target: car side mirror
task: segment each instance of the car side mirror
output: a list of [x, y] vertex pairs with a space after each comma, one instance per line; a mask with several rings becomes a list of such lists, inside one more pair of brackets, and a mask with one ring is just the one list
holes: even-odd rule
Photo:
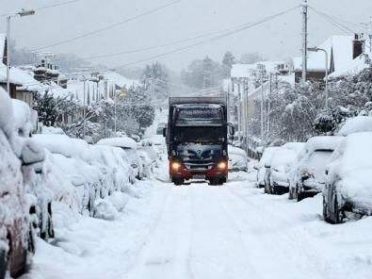
[[26, 141], [22, 149], [20, 158], [22, 162], [23, 165], [30, 165], [42, 162], [45, 160], [45, 152], [43, 148], [31, 140], [31, 139]]
[[167, 128], [163, 128], [163, 137], [166, 137], [167, 133]]

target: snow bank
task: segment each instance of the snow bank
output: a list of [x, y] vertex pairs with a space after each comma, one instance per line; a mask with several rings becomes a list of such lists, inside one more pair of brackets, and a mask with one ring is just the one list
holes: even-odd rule
[[12, 100], [12, 104], [14, 116], [13, 115], [14, 123], [14, 128], [17, 134], [21, 137], [29, 137], [31, 134], [36, 124], [37, 119], [35, 118], [32, 110], [27, 103], [24, 102], [19, 100], [13, 99]]
[[118, 147], [126, 149], [137, 149], [137, 143], [132, 139], [128, 137], [122, 136], [124, 137], [110, 138], [102, 139], [96, 144], [101, 145], [106, 145]]
[[13, 112], [12, 101], [8, 93], [1, 87], [0, 88], [0, 128], [8, 137], [12, 134], [13, 130], [13, 123], [14, 121], [13, 116]]
[[337, 134], [340, 136], [347, 136], [353, 133], [364, 132], [372, 132], [372, 117], [368, 116], [359, 116], [351, 118], [350, 118], [346, 120], [346, 121]]

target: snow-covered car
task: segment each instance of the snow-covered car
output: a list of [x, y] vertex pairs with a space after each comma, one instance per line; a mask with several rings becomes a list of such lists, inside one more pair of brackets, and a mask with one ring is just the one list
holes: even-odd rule
[[329, 162], [333, 152], [345, 137], [331, 136], [318, 136], [308, 139], [303, 150], [297, 158], [296, 167], [291, 174], [289, 192], [289, 199], [296, 199], [299, 201], [307, 197], [311, 197], [323, 191], [325, 183], [325, 173], [326, 167]]
[[229, 166], [229, 171], [248, 171], [248, 161], [249, 163], [248, 157], [246, 153], [243, 149], [229, 145], [228, 147], [229, 161], [228, 168]]
[[103, 145], [121, 148], [125, 153], [126, 157], [129, 162], [130, 166], [132, 167], [135, 172], [135, 174], [136, 178], [140, 179], [145, 176], [144, 175], [145, 171], [146, 170], [142, 169], [142, 165], [140, 162], [140, 158], [137, 151], [137, 143], [132, 139], [128, 137], [124, 136], [120, 137], [112, 138], [108, 138], [102, 139], [96, 143], [98, 144], [96, 145]]
[[269, 193], [276, 194], [283, 194], [289, 192], [289, 176], [296, 162], [296, 158], [303, 149], [305, 144], [298, 142], [289, 142], [277, 148], [273, 154], [271, 159], [270, 166], [267, 170], [269, 178]]
[[32, 217], [36, 233], [43, 239], [54, 237], [53, 221], [52, 216], [52, 195], [49, 188], [50, 182], [47, 171], [44, 167], [45, 154], [44, 149], [31, 138], [32, 131], [36, 125], [35, 112], [24, 102], [13, 99], [12, 101], [12, 105], [14, 113], [14, 131], [17, 136], [19, 142], [22, 143], [22, 149], [20, 157], [22, 164], [22, 170], [24, 183], [25, 185]]
[[22, 143], [17, 141], [16, 133], [14, 133], [14, 121], [11, 101], [7, 93], [2, 89], [0, 89], [0, 179], [0, 278], [3, 279], [8, 271], [11, 277], [17, 277], [24, 273], [28, 261], [30, 256], [30, 252], [34, 252], [34, 236], [32, 227], [29, 219], [29, 210], [25, 190], [21, 168], [21, 162], [18, 157], [20, 156], [22, 148]]
[[350, 133], [335, 151], [332, 157], [332, 162], [328, 165], [327, 172], [327, 182], [323, 194], [323, 215], [325, 220], [331, 223], [341, 223], [345, 215], [345, 211], [353, 212], [364, 215], [372, 215], [372, 136], [372, 132]]
[[262, 156], [259, 162], [255, 168], [257, 169], [257, 187], [260, 188], [265, 187], [265, 190], [268, 191], [269, 184], [268, 169], [270, 168], [270, 164], [272, 157], [274, 153], [278, 148], [279, 147], [268, 147], [264, 149]]
[[337, 133], [338, 136], [347, 136], [354, 133], [365, 132], [372, 132], [372, 117], [370, 116], [358, 116], [347, 119], [345, 122]]

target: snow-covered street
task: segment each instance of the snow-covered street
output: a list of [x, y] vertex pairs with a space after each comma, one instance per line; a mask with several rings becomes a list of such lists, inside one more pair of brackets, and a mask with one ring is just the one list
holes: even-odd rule
[[[195, 183], [179, 187], [157, 180], [142, 183], [143, 190], [140, 198], [131, 200], [116, 221], [107, 221], [84, 217], [71, 223], [57, 226], [57, 238], [49, 244], [39, 240], [32, 270], [25, 278], [156, 278], [368, 278], [372, 272], [372, 243], [369, 239], [372, 226], [371, 218], [334, 226], [325, 223], [321, 216], [321, 195], [298, 203], [288, 200], [287, 195], [279, 196], [264, 195], [262, 190], [254, 187], [253, 174], [235, 173], [225, 186], [210, 186], [205, 183]], [[58, 220], [68, 220], [67, 216], [59, 216], [64, 209], [57, 209]]]

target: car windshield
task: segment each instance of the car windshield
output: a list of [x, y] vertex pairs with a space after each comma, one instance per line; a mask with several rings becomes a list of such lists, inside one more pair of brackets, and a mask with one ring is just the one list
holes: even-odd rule
[[321, 182], [323, 182], [325, 178], [325, 171], [324, 173], [325, 168], [329, 161], [332, 154], [333, 150], [317, 150], [313, 152], [312, 152], [305, 164], [305, 170], [307, 171], [314, 176], [315, 179]]

